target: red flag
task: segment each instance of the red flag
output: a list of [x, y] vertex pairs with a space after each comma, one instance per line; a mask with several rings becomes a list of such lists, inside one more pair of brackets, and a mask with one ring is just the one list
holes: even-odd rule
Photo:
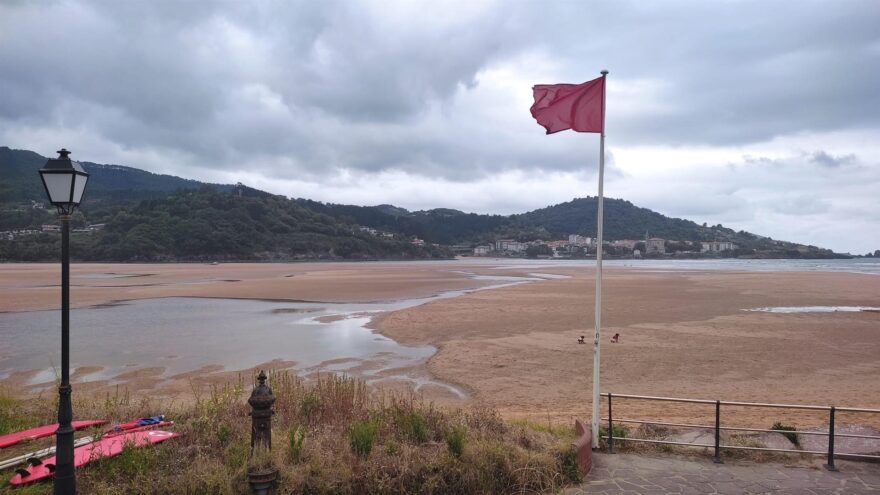
[[579, 132], [602, 133], [604, 129], [604, 100], [605, 76], [580, 84], [537, 85], [533, 86], [534, 103], [531, 108], [531, 113], [540, 125], [546, 128], [548, 134], [570, 129]]

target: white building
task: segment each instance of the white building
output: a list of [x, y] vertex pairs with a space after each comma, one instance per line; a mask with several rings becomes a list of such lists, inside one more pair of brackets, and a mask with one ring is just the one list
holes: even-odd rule
[[588, 237], [582, 236], [575, 234], [569, 234], [569, 244], [577, 246], [588, 246], [592, 245], [592, 239]]
[[501, 240], [495, 240], [495, 250], [501, 252], [509, 252], [518, 253], [523, 252], [527, 249], [527, 244], [523, 243], [514, 240], [506, 239]]
[[615, 240], [610, 242], [610, 246], [620, 248], [634, 249], [638, 241], [634, 240], [625, 239], [623, 240]]
[[474, 248], [474, 255], [477, 256], [486, 256], [493, 250], [492, 246], [488, 245], [482, 245]]
[[727, 241], [712, 241], [710, 242], [701, 242], [702, 247], [701, 252], [705, 253], [708, 252], [719, 252], [736, 249], [737, 245], [731, 242]]

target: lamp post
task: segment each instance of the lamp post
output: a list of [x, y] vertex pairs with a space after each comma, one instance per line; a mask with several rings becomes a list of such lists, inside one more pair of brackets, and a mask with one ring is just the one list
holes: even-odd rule
[[62, 226], [62, 308], [61, 371], [61, 382], [59, 390], [58, 428], [56, 432], [56, 466], [54, 480], [54, 495], [76, 495], [76, 486], [74, 460], [74, 429], [71, 424], [72, 420], [71, 388], [69, 380], [69, 240], [70, 218], [75, 208], [80, 204], [89, 175], [78, 162], [72, 161], [69, 157], [70, 152], [62, 148], [57, 159], [49, 159], [39, 172], [50, 203], [56, 207]]

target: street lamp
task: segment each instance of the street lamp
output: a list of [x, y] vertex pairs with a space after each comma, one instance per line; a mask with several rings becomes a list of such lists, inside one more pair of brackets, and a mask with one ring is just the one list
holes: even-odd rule
[[62, 147], [57, 158], [49, 160], [39, 172], [51, 205], [56, 206], [62, 226], [62, 337], [61, 370], [61, 382], [59, 390], [58, 428], [56, 432], [56, 466], [54, 480], [54, 495], [75, 495], [76, 489], [74, 458], [74, 429], [71, 424], [72, 420], [71, 387], [69, 381], [69, 242], [70, 218], [75, 208], [80, 204], [89, 175], [78, 162], [72, 161], [69, 157], [70, 152]]

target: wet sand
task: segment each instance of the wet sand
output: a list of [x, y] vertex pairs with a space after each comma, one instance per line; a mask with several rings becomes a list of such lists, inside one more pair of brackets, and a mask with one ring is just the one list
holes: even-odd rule
[[[580, 334], [592, 341], [594, 280], [592, 268], [580, 266], [528, 266], [497, 269], [487, 262], [460, 261], [428, 263], [344, 263], [179, 265], [73, 265], [72, 304], [76, 307], [109, 304], [119, 300], [179, 296], [339, 302], [376, 301], [427, 296], [444, 291], [484, 286], [497, 282], [470, 278], [468, 274], [523, 277], [533, 273], [572, 277], [536, 281], [509, 287], [475, 292], [381, 315], [370, 324], [379, 332], [405, 345], [431, 344], [439, 349], [420, 373], [467, 390], [470, 400], [496, 406], [507, 416], [569, 422], [571, 417], [588, 417], [593, 347], [575, 343]], [[880, 277], [874, 275], [810, 272], [765, 272], [648, 270], [636, 268], [606, 268], [602, 348], [602, 390], [618, 393], [764, 402], [819, 404], [880, 408], [880, 312], [774, 314], [742, 310], [770, 306], [880, 306]], [[57, 264], [0, 264], [0, 311], [56, 309], [59, 295]], [[687, 421], [707, 421], [712, 411], [703, 406], [631, 402], [615, 401], [615, 416]], [[820, 425], [826, 419], [815, 414], [773, 410], [731, 411], [724, 421], [766, 426], [777, 420], [800, 425]], [[191, 394], [192, 381], [221, 381], [238, 375], [210, 368], [164, 381], [163, 388]], [[155, 381], [149, 370], [128, 377], [131, 388], [141, 394]], [[445, 389], [431, 385], [420, 389], [429, 399], [457, 400]], [[878, 424], [880, 420], [838, 415], [839, 423]], [[399, 391], [412, 386], [390, 379], [373, 384]], [[100, 383], [77, 384], [77, 390], [100, 389]], [[378, 363], [359, 362], [352, 367], [375, 369]], [[619, 345], [607, 342], [614, 333], [622, 334]]]
[[[633, 269], [608, 269], [605, 278], [603, 320], [601, 390], [612, 393], [742, 401], [880, 408], [880, 314], [870, 312], [777, 314], [742, 310], [770, 306], [877, 306], [880, 301], [880, 276], [837, 273], [656, 272]], [[571, 275], [571, 279], [545, 281], [477, 293], [388, 314], [373, 323], [378, 331], [404, 344], [432, 344], [440, 349], [427, 365], [434, 377], [464, 387], [474, 397], [501, 409], [505, 415], [531, 417], [535, 419], [588, 417], [592, 374], [592, 345], [594, 278], [591, 269], [557, 269], [553, 272]], [[712, 407], [618, 399], [614, 411], [619, 418], [664, 420], [675, 422], [709, 421], [714, 418]], [[827, 420], [824, 415], [783, 410], [727, 408], [725, 423], [770, 426], [775, 420], [802, 425], [820, 424]], [[880, 415], [838, 414], [838, 423], [880, 424]], [[615, 332], [622, 336], [618, 345], [608, 341]], [[587, 345], [576, 344], [578, 336], [586, 335]]]
[[[71, 269], [71, 308], [110, 304], [115, 301], [164, 297], [200, 297], [339, 302], [367, 302], [430, 296], [441, 291], [481, 287], [491, 282], [470, 279], [450, 262], [426, 262], [366, 263], [294, 263], [280, 264], [258, 263], [224, 264], [72, 264]], [[57, 264], [0, 264], [0, 311], [26, 311], [59, 308], [60, 272]]]

